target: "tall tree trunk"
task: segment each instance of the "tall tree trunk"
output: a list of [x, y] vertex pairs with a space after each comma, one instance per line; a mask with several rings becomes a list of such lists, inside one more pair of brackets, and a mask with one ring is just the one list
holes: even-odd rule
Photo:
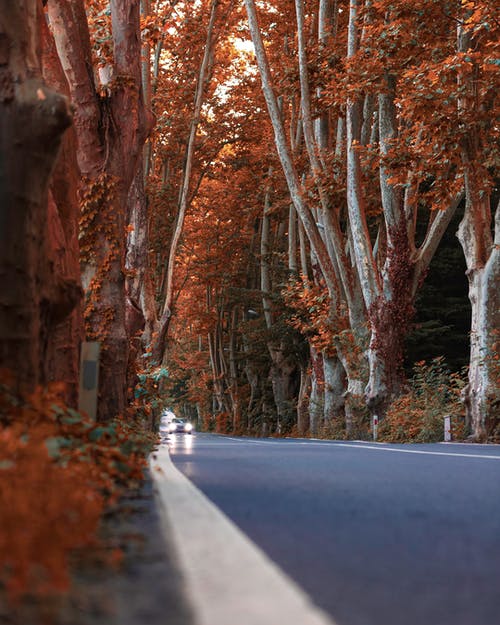
[[174, 300], [174, 287], [176, 256], [184, 225], [185, 214], [188, 207], [188, 202], [195, 147], [195, 140], [208, 80], [209, 80], [213, 56], [218, 34], [215, 29], [219, 0], [212, 0], [204, 54], [200, 66], [195, 96], [193, 112], [187, 144], [181, 188], [180, 187], [178, 207], [173, 235], [170, 243], [166, 274], [165, 298], [162, 307], [156, 339], [153, 346], [153, 359], [159, 363], [164, 357], [168, 330], [170, 322]]
[[297, 431], [299, 436], [304, 436], [310, 431], [310, 415], [309, 408], [310, 410], [309, 399], [311, 391], [311, 374], [307, 366], [305, 364], [300, 366], [300, 384], [297, 403]]
[[470, 357], [468, 383], [463, 393], [467, 420], [471, 427], [473, 440], [484, 442], [500, 419], [499, 365], [497, 360], [500, 346], [500, 295], [498, 286], [500, 282], [500, 205], [496, 206], [495, 219], [495, 239], [491, 241], [490, 226], [491, 214], [488, 196], [482, 198], [469, 187], [469, 181], [466, 180], [467, 197], [465, 213], [459, 228], [458, 236], [465, 254], [469, 284], [469, 296], [471, 307]]
[[[368, 386], [365, 392], [369, 407], [376, 411], [384, 411], [388, 403], [400, 392], [403, 379], [403, 356], [404, 342], [413, 314], [413, 300], [411, 292], [412, 269], [406, 219], [403, 210], [401, 190], [390, 183], [389, 174], [382, 162], [379, 170], [382, 205], [386, 230], [386, 259], [380, 275], [382, 284], [367, 299], [371, 300], [369, 307], [370, 325], [372, 332], [369, 355], [370, 375]], [[387, 91], [379, 96], [379, 131], [380, 151], [383, 157], [387, 154], [393, 140], [397, 134], [397, 126], [395, 101], [395, 78], [388, 75], [386, 79]]]
[[[437, 226], [430, 228], [423, 245], [416, 251], [414, 225], [416, 218], [416, 202], [411, 200], [411, 193], [404, 196], [398, 185], [393, 184], [384, 162], [398, 134], [398, 122], [396, 104], [396, 78], [386, 72], [384, 92], [378, 97], [378, 130], [380, 153], [382, 157], [379, 172], [380, 187], [384, 224], [381, 228], [378, 249], [375, 257], [367, 225], [361, 179], [361, 165], [357, 145], [367, 140], [369, 129], [368, 121], [372, 116], [372, 104], [365, 98], [364, 105], [365, 119], [363, 123], [363, 102], [359, 99], [348, 99], [346, 119], [347, 129], [347, 197], [351, 240], [366, 308], [368, 312], [371, 337], [368, 351], [369, 379], [364, 392], [368, 407], [375, 413], [383, 415], [390, 401], [401, 392], [403, 378], [403, 354], [404, 342], [413, 314], [413, 306], [416, 289], [458, 204], [454, 203], [435, 220]], [[354, 58], [359, 44], [359, 9], [357, 0], [352, 1], [350, 7], [348, 46], [348, 58]], [[410, 187], [413, 182], [409, 173]]]
[[[498, 350], [500, 343], [500, 296], [498, 287], [500, 280], [500, 203], [496, 206], [493, 224], [494, 239], [492, 235], [492, 218], [489, 193], [482, 188], [480, 155], [481, 151], [480, 134], [477, 128], [469, 127], [461, 143], [461, 151], [464, 173], [466, 202], [464, 215], [458, 231], [458, 236], [464, 252], [469, 283], [469, 296], [471, 307], [470, 357], [468, 383], [463, 393], [467, 420], [470, 424], [474, 440], [485, 441], [495, 425], [500, 421], [500, 404]], [[474, 79], [459, 75], [458, 84], [462, 94], [459, 104], [459, 112], [478, 108], [477, 87]], [[475, 44], [467, 19], [470, 15], [470, 8], [466, 5], [463, 22], [458, 25], [457, 46], [459, 53], [466, 53]]]
[[289, 208], [288, 227], [288, 268], [291, 275], [296, 276], [298, 275], [297, 253], [298, 247], [298, 239], [297, 216], [293, 204], [291, 204]]
[[[60, 284], [65, 283], [67, 288], [61, 291], [67, 294], [58, 307], [60, 313], [51, 315], [52, 327], [48, 328], [46, 339], [45, 359], [46, 379], [50, 381], [63, 381], [66, 386], [66, 402], [75, 408], [78, 404], [79, 374], [79, 360], [80, 346], [83, 335], [83, 320], [80, 300], [82, 293], [80, 271], [78, 234], [80, 213], [78, 195], [78, 186], [80, 175], [77, 159], [77, 139], [75, 130], [73, 126], [65, 132], [61, 148], [51, 180], [48, 207], [49, 243], [49, 256], [55, 278]], [[52, 35], [44, 18], [41, 23], [41, 29], [43, 42], [42, 53], [43, 76], [48, 85], [69, 98], [69, 87], [60, 62]], [[69, 310], [72, 301], [79, 301], [75, 309], [61, 321], [65, 311]]]
[[143, 338], [146, 333], [151, 333], [153, 324], [156, 319], [156, 308], [153, 300], [145, 297], [146, 287], [152, 283], [149, 278], [148, 227], [147, 201], [144, 186], [143, 164], [141, 159], [136, 175], [129, 192], [128, 199], [128, 232], [126, 253], [125, 314], [125, 323], [129, 346], [127, 373], [127, 387], [130, 399], [130, 391], [134, 389], [138, 381], [137, 374], [140, 365], [141, 355], [147, 348], [147, 343], [143, 345]]
[[[67, 98], [47, 88], [41, 77], [39, 28], [43, 16], [41, 3], [36, 0], [21, 0], [3, 5], [0, 20], [0, 274], [2, 281], [2, 291], [0, 295], [0, 368], [15, 371], [18, 387], [30, 390], [41, 380], [42, 374], [40, 366], [42, 342], [51, 316], [55, 314], [54, 305], [61, 297], [51, 278], [50, 269], [47, 265], [48, 234], [48, 190], [50, 178], [56, 161], [64, 131], [72, 124]], [[75, 297], [63, 317], [69, 312], [76, 302]]]
[[316, 219], [306, 201], [292, 157], [283, 126], [281, 114], [274, 91], [271, 73], [259, 26], [256, 8], [254, 0], [245, 0], [249, 27], [253, 43], [262, 84], [262, 88], [273, 127], [276, 147], [285, 176], [291, 198], [322, 271], [328, 289], [333, 299], [338, 300], [338, 284], [336, 279], [334, 267], [316, 223]]
[[[148, 201], [145, 189], [145, 182], [149, 169], [151, 153], [151, 144], [149, 140], [144, 148], [142, 157], [139, 161], [135, 177], [130, 189], [128, 200], [128, 213], [129, 231], [127, 245], [126, 267], [127, 271], [126, 289], [127, 301], [127, 312], [126, 319], [128, 336], [133, 337], [137, 332], [140, 324], [142, 331], [141, 341], [144, 348], [148, 347], [157, 322], [156, 307], [154, 299], [153, 288], [149, 258], [149, 224]], [[150, 61], [151, 47], [149, 43], [145, 43], [142, 48], [141, 74], [143, 98], [146, 114], [150, 115], [152, 96], [151, 65]], [[151, 0], [141, 0], [141, 16], [151, 16]]]
[[238, 307], [234, 306], [231, 312], [231, 318], [229, 332], [229, 394], [231, 399], [232, 409], [232, 431], [240, 434], [242, 426], [242, 413], [239, 387], [238, 382], [237, 349], [237, 336], [238, 314]]
[[128, 358], [128, 340], [125, 322], [125, 251], [126, 247], [127, 199], [137, 168], [147, 130], [141, 87], [141, 57], [139, 0], [110, 0], [113, 43], [113, 60], [111, 81], [106, 84], [107, 96], [98, 95], [92, 74], [87, 70], [92, 65], [87, 18], [82, 0], [67, 3], [62, 0], [52, 0], [48, 6], [50, 19], [59, 55], [68, 80], [75, 109], [75, 116], [79, 145], [78, 157], [83, 179], [82, 232], [81, 236], [84, 286], [86, 293], [85, 319], [88, 339], [100, 341], [102, 345], [98, 413], [98, 420], [106, 420], [124, 412], [126, 397], [126, 378]]
[[309, 428], [311, 436], [316, 436], [319, 431], [324, 413], [324, 379], [322, 355], [313, 347], [311, 347], [311, 387], [309, 401], [309, 414], [310, 426]]
[[345, 401], [344, 396], [346, 385], [346, 375], [340, 359], [336, 356], [331, 356], [323, 353], [324, 389], [324, 420], [326, 424], [335, 419], [341, 418], [344, 414], [344, 407]]
[[[355, 363], [354, 354], [363, 360], [363, 346], [366, 341], [366, 310], [363, 300], [362, 285], [357, 273], [352, 267], [346, 252], [346, 239], [339, 224], [339, 212], [332, 209], [329, 193], [323, 182], [325, 175], [323, 164], [318, 155], [321, 151], [320, 147], [326, 143], [326, 138], [314, 133], [311, 113], [310, 96], [304, 27], [304, 12], [302, 0], [295, 0], [297, 20], [299, 57], [299, 70], [301, 90], [301, 101], [304, 137], [312, 173], [319, 194], [321, 210], [317, 217], [323, 226], [322, 234], [336, 274], [336, 279], [340, 287], [331, 299], [330, 313], [334, 326], [342, 327], [345, 322], [343, 318], [347, 309], [352, 332], [350, 336], [351, 344], [347, 346], [337, 340], [337, 350], [352, 389], [359, 387], [359, 375], [364, 369], [359, 361]], [[321, 24], [319, 29], [323, 42], [326, 36], [325, 26]], [[348, 189], [357, 191], [358, 187], [348, 179]], [[346, 429], [350, 432], [351, 417], [346, 422]], [[361, 203], [362, 198], [359, 190], [356, 200]], [[353, 48], [351, 40], [353, 27], [351, 23], [350, 30], [350, 44]], [[359, 160], [353, 163], [359, 168]], [[328, 127], [323, 122], [322, 126], [324, 130]], [[369, 232], [365, 227], [365, 236]]]
[[[334, 9], [332, 0], [319, 0], [318, 17], [318, 42], [321, 49], [324, 49], [328, 44], [328, 38], [332, 35], [333, 17], [333, 13]], [[330, 121], [328, 111], [324, 111], [320, 116], [315, 119], [315, 133], [316, 141], [320, 150], [320, 157], [322, 158], [324, 153], [330, 146]], [[318, 87], [316, 96], [321, 97], [322, 90]]]
[[140, 311], [141, 318], [143, 322], [143, 331], [141, 337], [141, 343], [144, 351], [149, 351], [158, 322], [153, 273], [151, 265], [149, 245], [150, 241], [150, 215], [148, 198], [144, 186], [145, 181], [143, 168], [148, 158], [144, 158], [143, 164], [139, 166], [134, 183], [131, 188], [129, 197], [130, 211], [130, 230], [127, 247], [127, 268], [132, 274], [127, 281], [127, 293], [129, 298]]
[[212, 376], [214, 397], [216, 401], [216, 413], [224, 413], [228, 416], [232, 413], [228, 402], [228, 398], [226, 393], [227, 387], [225, 364], [224, 357], [222, 352], [221, 333], [220, 322], [213, 333], [208, 334], [208, 339], [210, 363], [212, 371]]
[[[270, 375], [277, 415], [277, 429], [280, 433], [284, 424], [295, 420], [294, 410], [295, 387], [295, 380], [297, 373], [297, 365], [293, 356], [287, 353], [286, 346], [284, 341], [274, 338], [268, 340], [267, 344], [272, 363], [270, 371]], [[264, 316], [268, 332], [271, 333], [273, 326], [272, 306], [271, 295], [272, 288], [270, 254], [271, 250], [270, 233], [270, 208], [269, 189], [265, 195], [264, 209], [261, 227], [260, 268], [261, 278], [261, 288]]]

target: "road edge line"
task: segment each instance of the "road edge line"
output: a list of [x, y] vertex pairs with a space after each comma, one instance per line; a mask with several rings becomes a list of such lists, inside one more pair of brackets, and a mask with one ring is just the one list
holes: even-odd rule
[[292, 580], [188, 479], [173, 464], [167, 446], [162, 446], [150, 455], [150, 467], [162, 521], [162, 531], [168, 534], [169, 542], [173, 543], [185, 586], [188, 601], [194, 613], [196, 625], [276, 625], [283, 623], [290, 625], [335, 625], [334, 621], [312, 602], [309, 596]]

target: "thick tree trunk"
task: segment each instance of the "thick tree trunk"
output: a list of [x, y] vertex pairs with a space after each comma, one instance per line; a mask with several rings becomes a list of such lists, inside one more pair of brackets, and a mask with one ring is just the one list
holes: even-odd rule
[[[380, 165], [380, 186], [383, 212], [386, 230], [387, 248], [384, 265], [380, 271], [375, 258], [367, 224], [362, 190], [360, 161], [357, 146], [362, 140], [362, 103], [360, 99], [347, 101], [347, 197], [353, 249], [364, 299], [369, 318], [371, 335], [368, 353], [369, 377], [364, 393], [367, 405], [372, 411], [383, 415], [392, 398], [400, 392], [402, 379], [403, 345], [412, 311], [411, 285], [412, 271], [406, 221], [403, 212], [402, 198], [400, 190], [391, 184], [384, 166]], [[379, 96], [379, 125], [380, 151], [383, 156], [387, 153], [391, 140], [397, 135], [397, 122], [394, 101], [395, 83], [393, 77], [387, 76], [387, 92]], [[353, 57], [358, 47], [358, 2], [353, 0], [350, 6], [348, 57]]]
[[286, 353], [285, 345], [275, 343], [268, 346], [270, 352], [272, 364], [270, 371], [270, 376], [277, 415], [277, 432], [279, 433], [290, 424], [296, 422], [295, 402], [298, 392], [298, 366], [294, 357]]
[[[145, 183], [150, 170], [151, 150], [151, 140], [145, 146], [129, 194], [129, 226], [130, 230], [127, 243], [127, 251], [126, 264], [128, 275], [126, 285], [127, 298], [136, 311], [140, 309], [143, 322], [143, 329], [141, 337], [141, 343], [144, 350], [149, 348], [157, 322], [156, 305], [149, 258], [149, 211], [148, 200], [145, 188]], [[151, 47], [149, 43], [144, 43], [142, 50], [141, 71], [144, 106], [146, 115], [151, 115], [152, 96], [151, 55]], [[141, 0], [141, 16], [151, 16], [151, 0]], [[129, 324], [127, 319], [127, 330], [130, 337], [133, 333], [133, 329]], [[159, 68], [155, 68], [156, 78]]]
[[[284, 343], [276, 340], [271, 340], [267, 343], [271, 361], [270, 376], [277, 415], [277, 429], [279, 433], [284, 424], [295, 420], [294, 397], [297, 368], [295, 360], [292, 356], [286, 355]], [[273, 327], [272, 305], [271, 296], [272, 288], [270, 255], [271, 249], [270, 233], [271, 229], [269, 191], [267, 191], [265, 197], [264, 208], [261, 227], [260, 266], [261, 288], [263, 309], [267, 330], [271, 331]]]
[[489, 202], [489, 197], [480, 198], [469, 189], [464, 216], [459, 228], [458, 237], [462, 245], [466, 259], [472, 317], [470, 339], [470, 357], [468, 383], [463, 394], [467, 420], [470, 425], [473, 439], [484, 442], [500, 419], [499, 365], [498, 358], [500, 343], [500, 294], [498, 286], [500, 282], [500, 206], [496, 207], [495, 222], [495, 240], [491, 241], [489, 225], [491, 220]]
[[[474, 440], [485, 441], [494, 427], [500, 420], [500, 393], [499, 389], [500, 369], [498, 362], [500, 322], [500, 296], [499, 292], [500, 266], [500, 201], [496, 208], [492, 224], [492, 218], [489, 193], [483, 187], [481, 172], [481, 137], [478, 127], [469, 127], [461, 140], [461, 151], [464, 174], [466, 204], [464, 215], [458, 231], [458, 237], [462, 246], [466, 262], [472, 318], [471, 323], [469, 372], [468, 383], [463, 393], [467, 421], [471, 428], [471, 435]], [[458, 75], [458, 85], [462, 95], [459, 101], [459, 111], [469, 115], [471, 109], [480, 113], [477, 82], [474, 74]], [[457, 49], [464, 54], [474, 47], [474, 35], [469, 24], [471, 8], [464, 4], [464, 19], [459, 24], [457, 34]]]
[[[58, 298], [54, 296], [47, 264], [47, 209], [49, 180], [58, 155], [63, 134], [72, 122], [67, 99], [46, 87], [40, 77], [39, 20], [43, 19], [39, 3], [34, 0], [22, 0], [3, 7], [0, 20], [0, 275], [2, 286], [0, 297], [0, 367], [14, 371], [19, 388], [32, 389], [40, 380], [41, 338], [45, 333], [49, 318], [54, 314], [53, 304]], [[74, 299], [62, 316], [66, 315], [76, 303]]]
[[142, 297], [145, 274], [148, 268], [148, 225], [147, 204], [142, 167], [139, 167], [129, 192], [128, 201], [128, 227], [129, 231], [127, 243], [126, 264], [127, 279], [126, 284], [126, 291], [129, 313], [127, 313], [127, 334], [132, 337], [145, 328], [145, 316], [142, 306]]
[[[50, 381], [63, 381], [66, 386], [66, 401], [75, 408], [78, 404], [79, 374], [79, 360], [80, 346], [83, 335], [83, 322], [80, 298], [83, 293], [81, 286], [78, 237], [80, 210], [78, 196], [78, 187], [80, 175], [77, 159], [77, 136], [73, 126], [64, 135], [60, 152], [51, 180], [49, 199], [49, 257], [53, 267], [54, 279], [67, 287], [60, 293], [65, 296], [57, 306], [61, 313], [68, 308], [71, 301], [79, 301], [75, 309], [64, 320], [57, 322], [62, 317], [60, 313], [52, 316], [55, 326], [48, 328], [46, 352], [45, 359], [46, 379]], [[69, 87], [59, 59], [53, 38], [44, 19], [42, 23], [43, 51], [42, 57], [44, 78], [48, 85], [69, 98]]]
[[139, 0], [112, 0], [110, 4], [114, 53], [111, 80], [106, 86], [108, 96], [98, 96], [92, 73], [87, 70], [92, 64], [87, 20], [83, 3], [79, 0], [68, 3], [61, 0], [53, 0], [47, 5], [59, 56], [69, 83], [74, 106], [79, 146], [78, 157], [83, 179], [82, 254], [84, 287], [86, 291], [85, 319], [88, 339], [101, 341], [100, 388], [98, 410], [98, 420], [106, 420], [124, 412], [126, 397], [126, 380], [128, 357], [128, 340], [125, 322], [125, 280], [124, 276], [128, 193], [135, 175], [147, 129], [141, 87], [141, 57]]
[[326, 424], [334, 419], [342, 418], [344, 415], [344, 407], [345, 401], [344, 394], [346, 386], [346, 374], [339, 358], [335, 356], [334, 357], [323, 354], [324, 387], [324, 420]]
[[321, 425], [324, 412], [324, 380], [322, 356], [315, 348], [311, 347], [311, 387], [309, 401], [309, 406], [310, 432], [311, 436], [317, 436]]
[[156, 321], [156, 309], [152, 289], [152, 283], [149, 265], [148, 240], [148, 207], [144, 184], [143, 168], [140, 164], [133, 183], [130, 189], [128, 200], [129, 210], [129, 219], [126, 261], [126, 327], [130, 348], [127, 371], [127, 389], [133, 389], [137, 383], [137, 372], [143, 360], [141, 356], [148, 348], [150, 340]]
[[309, 432], [310, 426], [309, 403], [309, 398], [311, 391], [311, 375], [306, 366], [301, 366], [300, 371], [300, 384], [297, 403], [297, 431], [299, 436], [304, 436]]
[[363, 355], [352, 339], [347, 344], [338, 342], [337, 347], [337, 354], [343, 368], [347, 373], [347, 387], [343, 394], [344, 406], [346, 437], [351, 438], [356, 434], [355, 427], [359, 419], [359, 414], [360, 406], [364, 401], [364, 391], [367, 377], [365, 369], [368, 368]]
[[[49, 246], [48, 258], [54, 273], [57, 297], [52, 303], [46, 331], [43, 337], [40, 369], [43, 373], [42, 381], [47, 382], [54, 381], [63, 382], [65, 386], [64, 394], [67, 404], [75, 408], [78, 404], [80, 361], [80, 348], [83, 335], [83, 323], [81, 301], [83, 293], [80, 283], [80, 272], [78, 258], [78, 243], [76, 227], [77, 221], [64, 222], [59, 206], [78, 207], [76, 196], [66, 197], [66, 191], [72, 192], [77, 186], [65, 185], [72, 179], [76, 184], [75, 169], [68, 173], [70, 177], [61, 182], [55, 174], [52, 180], [47, 215]], [[64, 173], [64, 163], [71, 163], [71, 157], [75, 158], [75, 142], [68, 153], [67, 146], [63, 144], [63, 149], [55, 173]], [[77, 217], [77, 212], [72, 217]]]
[[[401, 391], [404, 376], [402, 367], [404, 343], [414, 311], [411, 288], [413, 273], [413, 265], [411, 261], [407, 219], [403, 210], [403, 196], [401, 190], [390, 182], [390, 175], [382, 163], [379, 170], [381, 196], [385, 225], [386, 255], [381, 274], [382, 289], [373, 300], [369, 309], [370, 324], [372, 331], [369, 354], [370, 376], [368, 386], [365, 392], [368, 406], [375, 412], [384, 413], [387, 406]], [[386, 81], [387, 91], [379, 96], [379, 139], [381, 156], [386, 156], [398, 131], [395, 102], [395, 78], [387, 74]]]
[[221, 339], [220, 335], [221, 331], [219, 326], [215, 329], [215, 333], [208, 334], [209, 355], [212, 372], [213, 389], [214, 397], [216, 404], [216, 411], [218, 414], [225, 413], [228, 417], [232, 412], [228, 402], [226, 374], [224, 357], [221, 351]]

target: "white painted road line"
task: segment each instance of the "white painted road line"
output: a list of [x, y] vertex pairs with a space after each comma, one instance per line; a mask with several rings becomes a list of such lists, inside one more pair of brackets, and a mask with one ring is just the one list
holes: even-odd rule
[[500, 462], [500, 456], [491, 455], [471, 454], [444, 452], [433, 451], [417, 450], [394, 448], [382, 447], [370, 445], [357, 445], [340, 443], [335, 445], [339, 447], [357, 448], [381, 451], [405, 453], [410, 454], [430, 455], [456, 457], [473, 458], [496, 460]]
[[290, 579], [172, 464], [167, 447], [163, 446], [151, 455], [150, 466], [165, 531], [175, 546], [189, 601], [195, 613], [195, 625], [336, 625], [331, 619], [312, 603], [309, 597]]
[[[343, 448], [352, 448], [391, 452], [412, 454], [457, 457], [482, 459], [495, 460], [500, 461], [500, 455], [473, 454], [419, 450], [395, 448], [396, 447], [384, 447], [382, 442], [376, 445], [363, 443], [357, 444], [346, 443], [340, 442], [336, 442], [325, 440], [321, 442], [312, 440], [306, 441], [287, 439], [287, 445], [326, 446], [331, 446]], [[231, 437], [226, 437], [230, 440], [247, 443], [251, 443], [259, 445], [282, 445], [282, 443], [272, 441], [243, 439], [239, 439]]]

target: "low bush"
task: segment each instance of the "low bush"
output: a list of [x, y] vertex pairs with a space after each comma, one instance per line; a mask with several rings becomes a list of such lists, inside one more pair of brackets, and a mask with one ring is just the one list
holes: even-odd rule
[[437, 357], [429, 363], [421, 361], [415, 364], [408, 392], [395, 400], [391, 405], [383, 421], [379, 427], [379, 440], [393, 442], [434, 442], [443, 440], [444, 434], [444, 417], [450, 414], [452, 426], [452, 435], [454, 439], [461, 439], [465, 436], [463, 407], [460, 399], [460, 393], [464, 385], [463, 379], [460, 375], [448, 372], [443, 357]]

